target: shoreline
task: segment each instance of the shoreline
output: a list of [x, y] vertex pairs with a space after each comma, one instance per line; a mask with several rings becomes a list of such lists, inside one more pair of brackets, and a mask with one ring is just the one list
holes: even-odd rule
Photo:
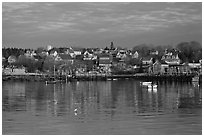
[[[42, 82], [49, 81], [54, 78], [54, 80], [62, 82], [77, 81], [104, 81], [115, 80], [126, 79], [139, 80], [158, 81], [176, 81], [187, 82], [192, 81], [192, 78], [196, 75], [191, 74], [187, 75], [182, 74], [180, 75], [166, 75], [168, 74], [162, 75], [155, 75], [143, 73], [140, 73], [132, 75], [125, 74], [127, 75], [122, 75], [106, 74], [102, 74], [92, 75], [94, 74], [88, 75], [74, 75], [70, 76], [62, 75], [55, 76], [46, 74], [40, 75], [2, 75], [2, 81], [31, 81]], [[202, 80], [202, 75], [199, 76], [199, 81], [197, 82], [201, 82]]]

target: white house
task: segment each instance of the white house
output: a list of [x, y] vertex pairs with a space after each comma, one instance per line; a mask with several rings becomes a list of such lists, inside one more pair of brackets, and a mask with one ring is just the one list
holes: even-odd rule
[[132, 56], [132, 58], [138, 58], [139, 56], [138, 52], [136, 50], [135, 52]]

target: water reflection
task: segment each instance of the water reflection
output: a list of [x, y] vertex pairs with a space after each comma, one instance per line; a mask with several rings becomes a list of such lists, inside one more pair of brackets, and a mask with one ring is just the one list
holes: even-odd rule
[[201, 91], [201, 85], [194, 83], [177, 83], [173, 82], [169, 83], [154, 83], [158, 87], [155, 89], [149, 89], [146, 87], [141, 86], [140, 81], [118, 80], [119, 81], [107, 81], [99, 82], [95, 81], [79, 82], [71, 82], [64, 84], [50, 84], [46, 85], [43, 83], [36, 83], [38, 82], [30, 83], [5, 82], [2, 84], [3, 90], [3, 114], [3, 126], [7, 126], [4, 121], [8, 120], [5, 115], [10, 112], [24, 111], [22, 112], [18, 112], [30, 116], [45, 117], [51, 121], [54, 117], [58, 117], [63, 118], [59, 121], [63, 123], [72, 122], [84, 122], [82, 123], [97, 121], [106, 121], [135, 120], [136, 117], [141, 116], [149, 117], [157, 115], [163, 115], [175, 113], [182, 114], [187, 113], [182, 109], [201, 108], [201, 102], [202, 98]]

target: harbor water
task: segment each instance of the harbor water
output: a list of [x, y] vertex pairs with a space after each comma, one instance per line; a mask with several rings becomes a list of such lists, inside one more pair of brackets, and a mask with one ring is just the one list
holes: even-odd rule
[[17, 134], [38, 135], [51, 135], [66, 134], [70, 135], [74, 134], [81, 135], [144, 135], [155, 135], [159, 134], [164, 135], [202, 135], [202, 88], [199, 83], [173, 82], [153, 83], [158, 86], [152, 89], [142, 85], [142, 81], [132, 80], [114, 80], [112, 81], [80, 81], [64, 83], [50, 84], [46, 84], [43, 82], [14, 82], [8, 81], [2, 83], [2, 134], [17, 135]]

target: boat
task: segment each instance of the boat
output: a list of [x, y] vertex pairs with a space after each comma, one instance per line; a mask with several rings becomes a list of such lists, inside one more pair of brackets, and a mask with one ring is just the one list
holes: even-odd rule
[[45, 81], [46, 86], [48, 84], [56, 84], [58, 82], [55, 80], [51, 81]]
[[157, 85], [156, 84], [154, 85], [148, 85], [148, 91], [158, 92], [157, 91]]
[[148, 85], [148, 89], [149, 88], [157, 89], [157, 85]]
[[148, 86], [152, 84], [152, 82], [141, 82], [139, 83], [143, 86]]
[[50, 80], [45, 81], [46, 86], [48, 84], [56, 84], [58, 81], [53, 77], [49, 79]]

